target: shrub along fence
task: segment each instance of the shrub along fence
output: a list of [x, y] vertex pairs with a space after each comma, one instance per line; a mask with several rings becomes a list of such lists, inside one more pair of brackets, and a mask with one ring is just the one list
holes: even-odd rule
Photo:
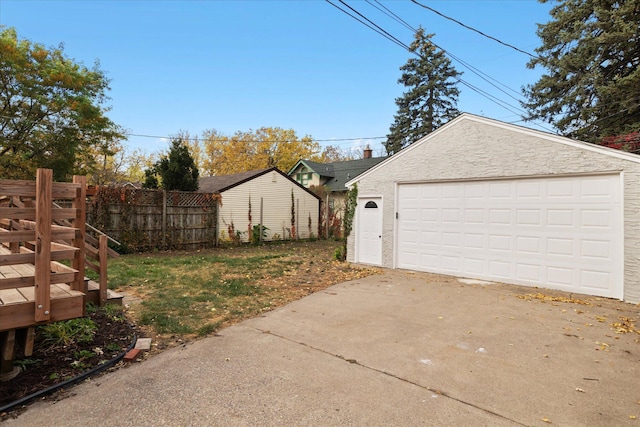
[[154, 249], [192, 249], [215, 246], [217, 241], [217, 218], [220, 195], [203, 193], [141, 189], [122, 187], [98, 187], [87, 192], [90, 198], [87, 208], [87, 222], [121, 243], [123, 251], [146, 251]]

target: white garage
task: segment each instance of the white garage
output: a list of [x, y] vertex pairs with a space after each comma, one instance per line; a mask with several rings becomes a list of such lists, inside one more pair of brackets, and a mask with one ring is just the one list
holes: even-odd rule
[[640, 300], [639, 264], [640, 256], [640, 156], [625, 153], [471, 115], [464, 114], [349, 183], [358, 185], [359, 195], [353, 234], [349, 242], [349, 260], [354, 262], [525, 285], [634, 301]]

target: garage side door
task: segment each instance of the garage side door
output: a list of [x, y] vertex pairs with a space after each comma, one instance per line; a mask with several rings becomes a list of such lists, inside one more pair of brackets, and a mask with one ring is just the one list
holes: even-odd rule
[[402, 268], [557, 289], [565, 291], [617, 298], [623, 297], [623, 238], [621, 176], [614, 175], [558, 177], [438, 183], [402, 184], [398, 186], [398, 214], [397, 267]]

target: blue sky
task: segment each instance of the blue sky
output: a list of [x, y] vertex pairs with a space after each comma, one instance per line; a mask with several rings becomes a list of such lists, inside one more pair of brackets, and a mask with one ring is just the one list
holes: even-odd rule
[[[0, 0], [0, 25], [15, 27], [20, 37], [52, 47], [64, 42], [66, 55], [90, 67], [97, 59], [111, 81], [109, 117], [135, 135], [168, 136], [184, 130], [195, 136], [210, 128], [229, 134], [268, 126], [294, 129], [299, 136], [309, 135], [325, 144], [336, 145], [344, 149], [368, 143], [381, 155], [383, 139], [335, 140], [386, 136], [396, 110], [395, 100], [405, 89], [397, 83], [400, 67], [412, 55], [322, 0], [274, 1], [140, 1]], [[434, 34], [434, 43], [496, 80], [502, 89], [516, 98], [521, 87], [535, 82], [543, 70], [527, 70], [528, 56], [482, 36], [407, 0], [380, 0], [382, 4], [413, 27], [421, 26]], [[419, 2], [529, 53], [539, 45], [535, 24], [548, 22], [551, 5], [529, 0], [461, 0]], [[460, 85], [459, 110], [509, 122], [517, 122], [521, 116], [498, 105], [468, 88]], [[371, 6], [379, 3], [351, 0], [346, 3], [408, 45], [412, 40], [412, 31]], [[467, 82], [518, 108], [518, 103], [455, 60], [453, 64]], [[132, 136], [124, 144], [130, 150], [138, 148], [148, 153], [163, 151], [169, 146], [164, 138]]]

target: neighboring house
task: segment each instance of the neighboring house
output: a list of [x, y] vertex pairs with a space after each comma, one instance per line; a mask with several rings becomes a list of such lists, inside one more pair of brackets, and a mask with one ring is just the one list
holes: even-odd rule
[[326, 163], [320, 163], [307, 160], [299, 160], [293, 168], [287, 174], [303, 186], [307, 188], [324, 186], [328, 192], [328, 208], [336, 215], [341, 216], [342, 211], [346, 200], [347, 190], [345, 186], [346, 182], [358, 176], [362, 173], [386, 159], [386, 157], [372, 157], [372, 150], [367, 148], [364, 152], [364, 158], [355, 160]]
[[318, 235], [318, 225], [320, 204], [319, 197], [293, 180], [276, 168], [270, 168], [229, 175], [199, 178], [199, 192], [220, 194], [222, 199], [218, 214], [219, 239], [232, 240], [250, 241], [252, 227], [261, 224], [266, 227], [266, 240], [275, 240], [297, 238], [310, 238]]
[[357, 182], [359, 193], [353, 232], [348, 241], [348, 261], [560, 290], [640, 302], [640, 156], [566, 138], [469, 114], [463, 114], [349, 182], [349, 187]]

